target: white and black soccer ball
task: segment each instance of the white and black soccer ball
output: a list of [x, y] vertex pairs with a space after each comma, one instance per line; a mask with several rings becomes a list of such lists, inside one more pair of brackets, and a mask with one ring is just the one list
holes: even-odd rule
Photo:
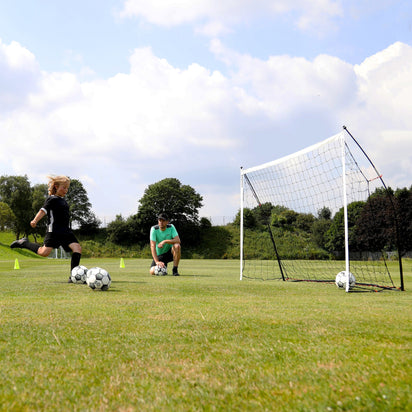
[[[345, 288], [346, 290], [346, 284], [347, 280], [346, 271], [341, 271], [336, 275], [335, 284], [336, 284], [338, 288]], [[356, 280], [354, 276], [350, 271], [349, 274], [349, 288], [355, 286], [356, 282]]]
[[84, 266], [80, 265], [78, 266], [77, 266], [72, 269], [70, 277], [72, 282], [78, 284], [82, 284], [86, 283], [87, 271], [89, 270]]
[[109, 273], [105, 269], [98, 267], [93, 267], [87, 271], [86, 283], [92, 290], [99, 289], [105, 291], [110, 287], [111, 282], [111, 278]]
[[166, 266], [162, 267], [158, 266], [155, 266], [154, 273], [157, 276], [163, 276], [167, 275], [167, 268]]

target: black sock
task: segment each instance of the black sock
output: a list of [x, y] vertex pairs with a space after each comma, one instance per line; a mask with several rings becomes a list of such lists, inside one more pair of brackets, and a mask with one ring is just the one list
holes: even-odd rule
[[74, 267], [79, 266], [81, 257], [81, 253], [75, 252], [72, 253], [71, 262], [71, 271]]
[[22, 247], [34, 252], [35, 253], [37, 254], [37, 252], [40, 247], [40, 245], [39, 244], [27, 241], [25, 241], [22, 245]]
[[173, 269], [173, 273], [177, 273], [178, 271], [178, 266], [174, 266]]

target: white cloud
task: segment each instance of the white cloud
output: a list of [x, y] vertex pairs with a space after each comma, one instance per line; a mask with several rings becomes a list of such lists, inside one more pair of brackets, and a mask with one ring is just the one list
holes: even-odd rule
[[411, 126], [412, 119], [410, 105], [410, 99], [412, 88], [412, 47], [402, 43], [395, 43], [386, 49], [368, 58], [361, 64], [355, 67], [355, 72], [357, 73], [359, 81], [359, 98], [360, 102], [367, 106], [378, 122], [383, 122], [388, 125]]
[[409, 98], [412, 94], [412, 47], [402, 43], [395, 43], [386, 49], [368, 58], [361, 64], [354, 67], [358, 80], [358, 92], [355, 104], [347, 108], [346, 115], [365, 139], [365, 147], [368, 151], [380, 170], [384, 170], [384, 176], [392, 186], [410, 186], [412, 173], [412, 112]]
[[126, 0], [120, 16], [125, 17], [140, 17], [153, 24], [166, 27], [171, 27], [186, 24], [193, 24], [197, 27], [196, 31], [214, 37], [231, 30], [231, 27], [235, 26], [241, 22], [249, 22], [259, 17], [266, 16], [290, 15], [296, 26], [302, 30], [313, 30], [322, 32], [326, 28], [330, 29], [332, 20], [343, 15], [341, 0], [242, 0], [232, 1], [210, 0], [177, 0], [172, 2], [165, 0], [153, 0], [149, 2], [142, 0]]
[[242, 110], [250, 115], [261, 112], [275, 119], [280, 119], [291, 116], [298, 111], [311, 109], [335, 111], [352, 101], [354, 91], [356, 94], [356, 75], [351, 65], [335, 57], [326, 55], [319, 55], [312, 61], [299, 57], [292, 57], [287, 55], [271, 56], [266, 61], [246, 55], [241, 55], [225, 48], [218, 39], [211, 42], [211, 50], [224, 62], [230, 64], [232, 71], [232, 83], [236, 86], [238, 94], [237, 103]]
[[36, 89], [37, 85], [36, 81], [39, 74], [39, 67], [34, 56], [30, 51], [23, 47], [18, 43], [14, 41], [7, 45], [0, 40], [0, 111], [10, 111], [17, 106], [23, 104], [29, 92]]
[[28, 50], [20, 45], [17, 41], [12, 41], [8, 46], [1, 42], [0, 38], [0, 49], [2, 58], [1, 60], [5, 63], [4, 67], [8, 67], [11, 69], [20, 70], [24, 67], [28, 71], [33, 71], [37, 70], [37, 64], [35, 60], [35, 56]]
[[[118, 73], [113, 77], [86, 82], [69, 73], [51, 73], [40, 71], [33, 55], [16, 43], [8, 45], [0, 43], [0, 80], [16, 72], [16, 77], [9, 77], [8, 94], [20, 96], [11, 110], [0, 112], [0, 134], [4, 143], [0, 155], [0, 174], [28, 174], [31, 181], [42, 182], [48, 173], [67, 174], [85, 181], [95, 212], [100, 215], [129, 214], [137, 210], [137, 202], [147, 185], [166, 177], [184, 178], [183, 184], [192, 184], [198, 191], [205, 190], [206, 212], [228, 216], [236, 214], [239, 166], [247, 167], [291, 153], [293, 147], [301, 148], [327, 137], [319, 132], [327, 129], [334, 135], [344, 123], [360, 141], [392, 186], [411, 184], [412, 122], [409, 100], [412, 93], [412, 47], [397, 43], [367, 59], [360, 66], [353, 66], [333, 56], [321, 55], [312, 60], [288, 56], [273, 56], [264, 61], [226, 49], [222, 43], [214, 42], [213, 49], [222, 60], [231, 63], [231, 74], [226, 76], [195, 63], [183, 70], [154, 55], [150, 48], [135, 49], [130, 56], [130, 73]], [[292, 132], [301, 124], [305, 134]]]

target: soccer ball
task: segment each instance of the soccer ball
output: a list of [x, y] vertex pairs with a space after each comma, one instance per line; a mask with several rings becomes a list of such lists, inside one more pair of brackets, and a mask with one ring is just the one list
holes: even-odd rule
[[157, 276], [163, 276], [167, 275], [167, 267], [165, 266], [166, 267], [155, 266], [154, 273]]
[[75, 267], [74, 267], [71, 272], [71, 276], [70, 277], [73, 283], [82, 284], [86, 283], [86, 278], [88, 269], [84, 266], [80, 265]]
[[110, 275], [106, 270], [99, 267], [95, 267], [88, 270], [86, 280], [87, 285], [92, 289], [100, 289], [104, 291], [108, 289], [111, 283], [111, 279]]
[[[346, 271], [341, 271], [336, 275], [335, 284], [336, 284], [338, 288], [346, 288], [346, 282], [347, 278], [346, 275]], [[349, 288], [353, 287], [355, 285], [356, 281], [356, 280], [353, 274], [350, 271], [349, 276]]]

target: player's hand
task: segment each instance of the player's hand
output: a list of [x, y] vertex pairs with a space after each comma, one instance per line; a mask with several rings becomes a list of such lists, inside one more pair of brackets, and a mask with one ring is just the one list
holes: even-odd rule
[[160, 241], [162, 242], [159, 242], [157, 246], [159, 247], [157, 248], [162, 248], [163, 247], [165, 242], [164, 241]]
[[165, 263], [160, 261], [159, 262], [158, 261], [156, 265], [160, 267], [165, 267]]
[[35, 228], [37, 224], [35, 220], [32, 220], [30, 223], [31, 227]]

